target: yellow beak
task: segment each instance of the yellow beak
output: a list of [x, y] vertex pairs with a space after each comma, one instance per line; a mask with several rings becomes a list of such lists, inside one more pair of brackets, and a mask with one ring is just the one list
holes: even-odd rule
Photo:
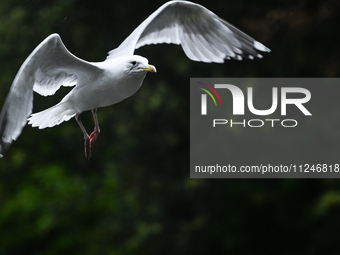
[[155, 67], [153, 65], [149, 65], [146, 67], [142, 67], [141, 69], [151, 72], [156, 73], [157, 72]]

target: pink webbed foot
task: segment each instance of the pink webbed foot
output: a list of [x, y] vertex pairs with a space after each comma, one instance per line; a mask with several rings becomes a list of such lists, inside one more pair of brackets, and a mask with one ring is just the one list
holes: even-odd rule
[[91, 157], [91, 143], [89, 137], [85, 138], [84, 137], [85, 151], [85, 155], [87, 159], [90, 159]]
[[89, 139], [90, 141], [90, 146], [91, 148], [97, 139], [99, 135], [100, 131], [95, 130], [95, 131], [92, 132]]
[[75, 118], [79, 125], [84, 135], [85, 153], [86, 158], [89, 159], [90, 159], [91, 155], [91, 149], [94, 143], [97, 139], [99, 135], [100, 131], [99, 124], [98, 125], [97, 114], [96, 116], [97, 109], [93, 109], [92, 112], [95, 124], [95, 126], [94, 130], [89, 137], [81, 121], [80, 114], [76, 114]]

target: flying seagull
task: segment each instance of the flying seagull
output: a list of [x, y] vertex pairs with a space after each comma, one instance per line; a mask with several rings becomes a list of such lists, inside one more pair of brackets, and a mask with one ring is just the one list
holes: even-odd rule
[[[0, 158], [6, 152], [13, 141], [17, 139], [27, 122], [33, 126], [41, 129], [54, 126], [75, 117], [84, 135], [85, 145], [85, 157], [91, 158], [91, 149], [100, 132], [97, 116], [97, 108], [107, 106], [118, 103], [134, 94], [141, 86], [147, 72], [156, 72], [156, 68], [148, 63], [148, 59], [134, 54], [135, 49], [149, 44], [170, 43], [181, 45], [188, 58], [194, 61], [223, 63], [225, 59], [262, 58], [259, 52], [271, 52], [267, 47], [242, 32], [201, 5], [186, 1], [169, 1], [163, 5], [145, 20], [121, 43], [119, 47], [111, 51], [104, 62], [87, 62], [73, 55], [67, 50], [58, 34], [52, 34], [38, 45], [21, 66], [13, 82], [0, 115]], [[52, 107], [40, 112], [32, 114], [33, 100], [33, 91], [45, 96], [53, 95], [61, 86], [75, 86], [59, 103]], [[92, 110], [95, 126], [93, 131], [89, 136], [82, 123], [80, 117], [81, 112]]]

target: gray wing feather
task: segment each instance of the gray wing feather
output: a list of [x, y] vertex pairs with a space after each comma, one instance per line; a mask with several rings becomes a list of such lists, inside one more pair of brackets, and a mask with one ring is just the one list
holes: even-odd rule
[[17, 139], [26, 123], [28, 116], [32, 113], [33, 99], [33, 90], [45, 96], [54, 94], [61, 86], [70, 86], [75, 85], [79, 77], [86, 76], [89, 71], [96, 71], [97, 67], [72, 55], [66, 48], [57, 34], [52, 34], [39, 44], [22, 65], [17, 74], [13, 82], [0, 115], [0, 158], [7, 151], [12, 141]]
[[123, 42], [119, 47], [109, 52], [108, 58], [118, 57], [119, 55], [133, 54], [134, 50], [145, 45], [152, 44], [166, 43], [181, 44], [186, 55], [192, 60], [206, 62], [224, 62], [224, 60], [232, 58], [240, 60], [244, 57], [252, 59], [255, 57], [263, 57], [257, 52], [270, 52], [270, 50], [266, 47], [219, 17], [211, 11], [200, 5], [186, 1], [170, 1], [162, 6], [152, 14], [131, 33]]

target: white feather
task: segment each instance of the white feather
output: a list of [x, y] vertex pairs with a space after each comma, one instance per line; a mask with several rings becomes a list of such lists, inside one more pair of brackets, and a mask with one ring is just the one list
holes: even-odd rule
[[262, 44], [256, 41], [216, 15], [212, 12], [201, 5], [186, 1], [171, 1], [166, 3], [153, 13], [144, 21], [123, 41], [119, 47], [109, 52], [108, 58], [112, 58], [128, 54], [132, 55], [134, 50], [146, 45], [152, 44], [167, 43], [180, 44], [188, 58], [195, 61], [210, 62], [216, 62], [220, 63], [227, 59], [234, 58], [239, 60], [245, 57], [247, 58], [258, 57], [258, 51], [270, 52], [270, 50]]
[[[200, 5], [186, 1], [171, 1], [164, 4], [144, 21], [123, 41], [119, 47], [109, 52], [109, 56], [104, 62], [94, 63], [87, 62], [76, 57], [68, 51], [57, 34], [52, 34], [39, 44], [22, 65], [14, 80], [0, 115], [0, 157], [9, 147], [13, 140], [17, 139], [26, 123], [28, 116], [32, 113], [33, 99], [33, 91], [45, 96], [52, 95], [62, 86], [76, 86], [59, 104], [39, 113], [32, 114], [28, 123], [41, 128], [51, 127], [61, 123], [84, 111], [117, 103], [132, 95], [139, 89], [146, 74], [146, 70], [155, 72], [156, 70], [153, 66], [149, 65], [147, 59], [139, 56], [132, 56], [136, 49], [148, 44], [169, 43], [180, 44], [188, 57], [193, 61], [214, 62], [222, 63], [225, 59], [233, 58], [240, 60], [244, 57], [252, 59], [256, 57], [263, 58], [257, 51], [270, 52], [268, 48], [245, 34], [204, 7]], [[138, 63], [136, 67], [133, 63]]]

